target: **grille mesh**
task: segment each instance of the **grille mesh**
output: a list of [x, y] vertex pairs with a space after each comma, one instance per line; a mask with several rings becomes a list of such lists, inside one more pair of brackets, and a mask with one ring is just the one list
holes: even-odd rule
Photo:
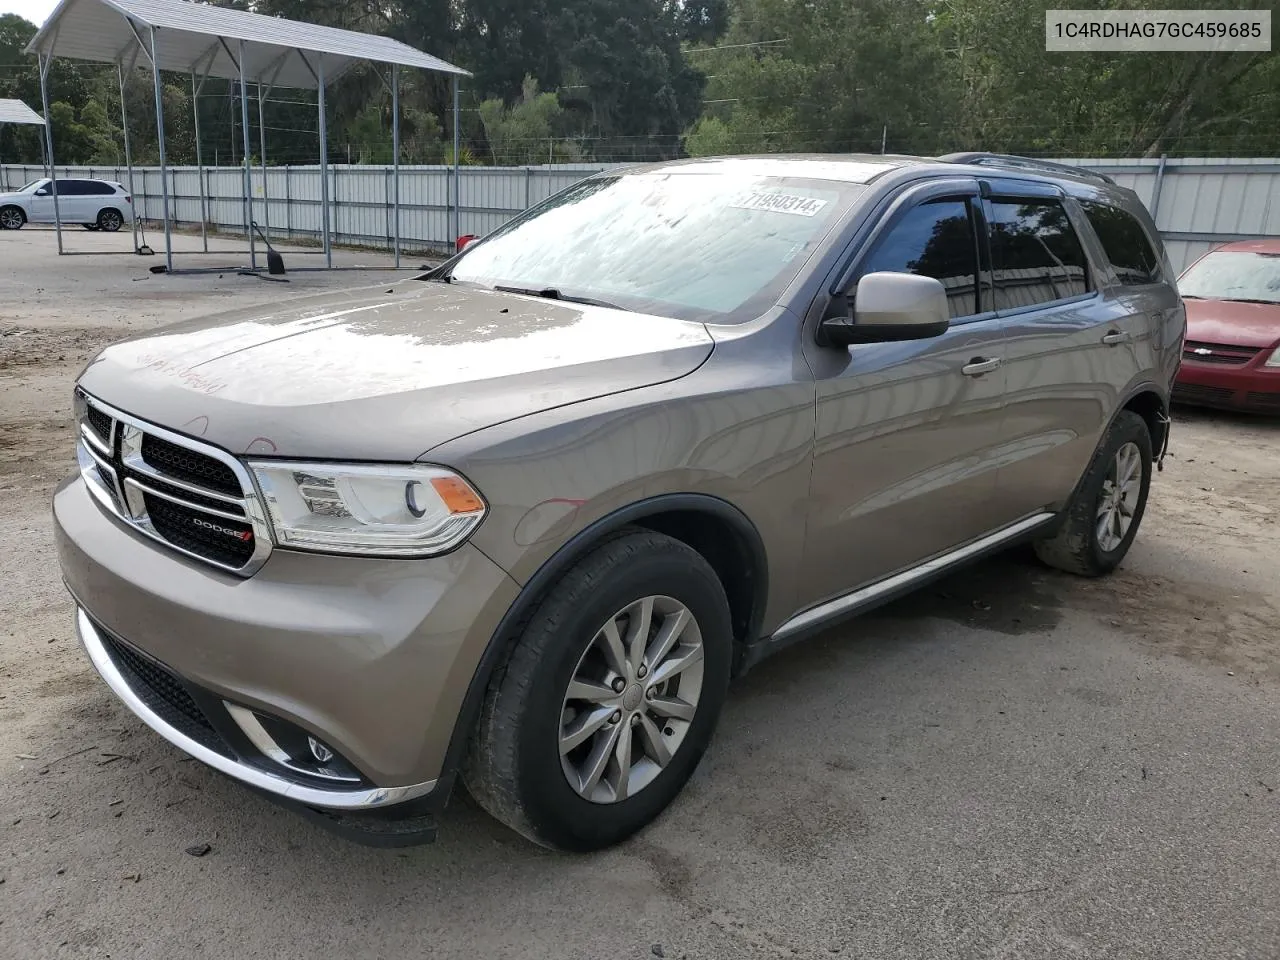
[[86, 419], [93, 432], [106, 444], [110, 443], [112, 418], [94, 406], [88, 405], [86, 413]]
[[1249, 404], [1262, 409], [1273, 410], [1280, 412], [1280, 392], [1273, 393], [1259, 392], [1249, 392], [1247, 398]]
[[162, 720], [198, 742], [224, 755], [232, 755], [229, 747], [200, 708], [177, 676], [157, 662], [145, 657], [116, 638], [109, 632], [99, 628], [109, 654], [133, 690]]
[[1235, 392], [1229, 388], [1191, 384], [1180, 384], [1175, 387], [1173, 399], [1190, 403], [1200, 403], [1213, 404], [1231, 402]]
[[239, 497], [244, 494], [235, 473], [226, 464], [203, 454], [177, 445], [150, 434], [144, 434], [141, 447], [142, 457], [148, 465], [177, 479], [202, 486], [217, 492]]
[[[249, 524], [209, 515], [146, 493], [144, 499], [148, 515], [157, 532], [174, 545], [220, 563], [231, 566], [243, 566], [252, 557], [255, 545], [252, 528]], [[229, 530], [249, 535], [244, 540], [221, 530]], [[212, 524], [222, 529], [212, 529], [200, 523]]]

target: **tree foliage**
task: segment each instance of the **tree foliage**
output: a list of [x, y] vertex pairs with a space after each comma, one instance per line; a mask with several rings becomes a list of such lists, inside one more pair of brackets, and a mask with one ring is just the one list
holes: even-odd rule
[[[932, 154], [969, 148], [1042, 155], [1280, 155], [1280, 57], [1262, 53], [1045, 53], [1044, 14], [1058, 0], [209, 0], [221, 5], [391, 36], [465, 67], [474, 75], [461, 79], [461, 160], [502, 163], [576, 159], [623, 160], [747, 152], [804, 151], [887, 151]], [[120, 97], [114, 67], [58, 61], [50, 74], [52, 128], [59, 162], [113, 164], [123, 157]], [[363, 64], [347, 72], [328, 88], [330, 155], [335, 161], [387, 162], [392, 158], [389, 68]], [[440, 74], [404, 69], [399, 74], [402, 162], [432, 163], [452, 159], [452, 79]], [[250, 86], [249, 155], [259, 155], [263, 128], [272, 163], [313, 163], [318, 158], [315, 91], [275, 89], [265, 98], [260, 119], [256, 89]], [[237, 84], [209, 78], [194, 102], [205, 163], [237, 163], [246, 149]], [[0, 16], [0, 96], [20, 98], [39, 110], [41, 89], [35, 59], [22, 52], [37, 28], [17, 15]], [[190, 77], [164, 77], [165, 143], [172, 163], [194, 163], [196, 140]], [[135, 162], [154, 163], [158, 156], [152, 76], [141, 69], [126, 78], [124, 98]], [[0, 158], [39, 162], [40, 130], [13, 126], [0, 131]], [[1095, 0], [1094, 6], [1119, 8], [1238, 7], [1236, 0]]]
[[[1280, 59], [1266, 53], [1047, 53], [1044, 48], [1045, 11], [1062, 5], [1051, 0], [734, 0], [732, 24], [720, 50], [701, 57], [715, 75], [707, 99], [722, 102], [691, 129], [685, 145], [698, 153], [709, 138], [716, 149], [878, 150], [883, 136], [890, 151], [926, 153], [973, 149], [1046, 155], [1275, 154], [1280, 146]], [[1106, 0], [1094, 6], [1118, 8], [1239, 8], [1232, 0]]]

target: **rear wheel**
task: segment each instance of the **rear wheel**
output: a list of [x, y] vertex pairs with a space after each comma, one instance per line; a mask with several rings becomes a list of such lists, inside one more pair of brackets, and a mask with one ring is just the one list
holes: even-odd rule
[[1070, 504], [1057, 534], [1052, 538], [1036, 542], [1035, 549], [1041, 560], [1051, 566], [1084, 576], [1100, 576], [1111, 572], [1122, 561], [1138, 531], [1148, 498], [1153, 458], [1151, 437], [1146, 424], [1137, 414], [1126, 410], [1117, 416], [1096, 453]]
[[497, 819], [541, 845], [575, 851], [595, 850], [617, 843], [649, 823], [676, 797], [696, 767], [711, 738], [728, 686], [732, 640], [730, 614], [722, 585], [706, 561], [683, 542], [638, 529], [606, 542], [572, 567], [537, 606], [506, 663], [492, 681], [464, 770], [464, 783], [478, 802]]
[[24, 212], [20, 207], [14, 206], [7, 206], [0, 209], [0, 229], [14, 230], [19, 229], [26, 223], [26, 216]]
[[123, 223], [123, 216], [119, 211], [114, 208], [105, 208], [99, 212], [97, 219], [97, 224], [98, 228], [106, 232], [115, 232], [119, 230]]

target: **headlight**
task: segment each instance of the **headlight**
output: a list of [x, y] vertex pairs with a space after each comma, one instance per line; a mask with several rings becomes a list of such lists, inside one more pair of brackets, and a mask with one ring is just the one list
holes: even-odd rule
[[446, 552], [463, 542], [481, 522], [487, 509], [481, 497], [462, 477], [444, 468], [424, 465], [373, 465], [270, 461], [249, 461], [249, 466], [258, 481], [279, 546], [305, 550], [399, 557], [427, 556]]
[[1264, 366], [1269, 367], [1280, 367], [1280, 347], [1276, 347], [1265, 362]]

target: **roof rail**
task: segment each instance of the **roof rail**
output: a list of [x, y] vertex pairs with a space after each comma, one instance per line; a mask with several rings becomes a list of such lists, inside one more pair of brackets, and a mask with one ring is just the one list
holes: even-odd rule
[[1077, 166], [1032, 158], [983, 152], [960, 152], [945, 155], [937, 158], [944, 162], [1001, 167], [1072, 175], [1097, 179], [1114, 185], [1115, 181], [1109, 176], [1089, 167]]

